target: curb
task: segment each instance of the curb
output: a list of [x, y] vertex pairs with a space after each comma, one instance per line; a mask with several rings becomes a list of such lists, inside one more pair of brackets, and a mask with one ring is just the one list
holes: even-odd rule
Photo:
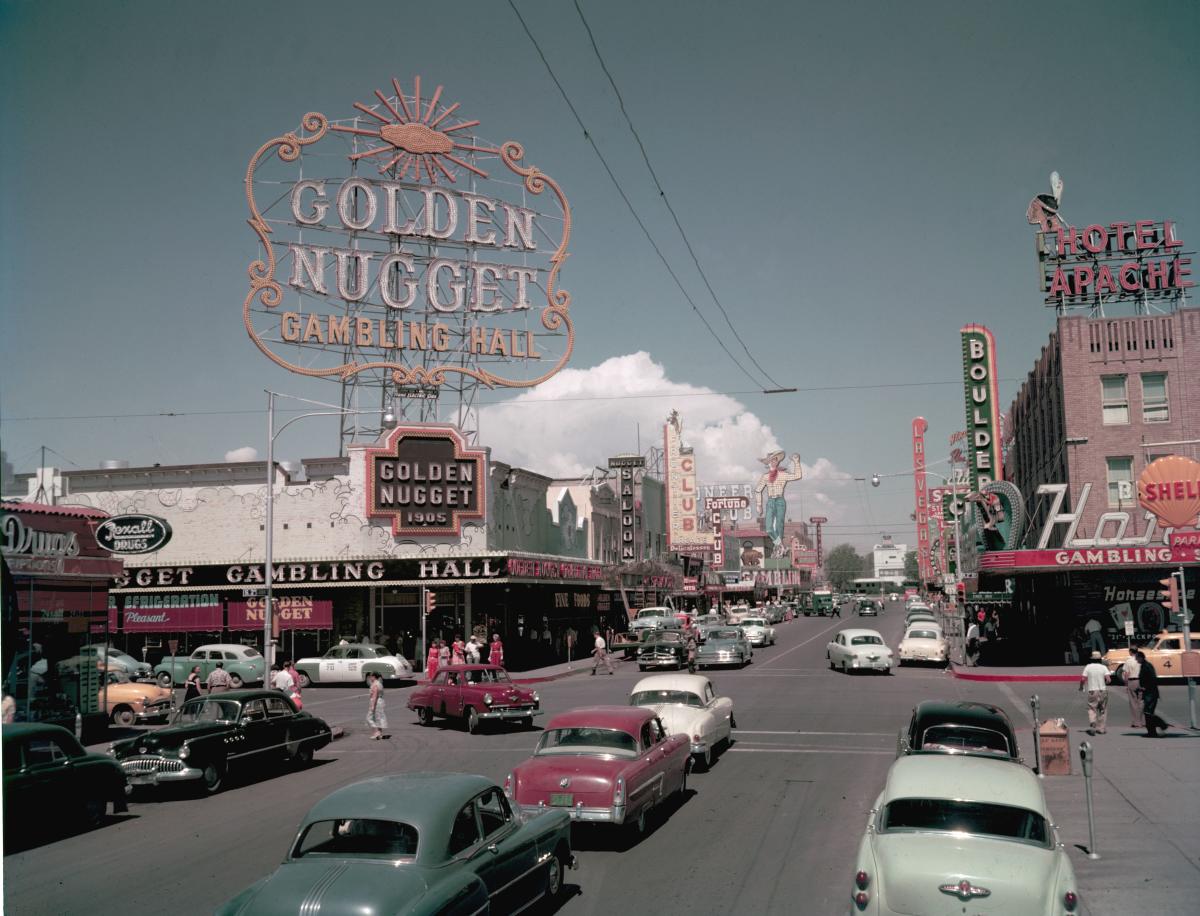
[[961, 670], [957, 664], [951, 663], [950, 672], [954, 678], [972, 681], [989, 682], [1055, 683], [1078, 683], [1079, 675], [1071, 674], [984, 674], [967, 673]]
[[[517, 677], [512, 678], [513, 682], [519, 684], [532, 684], [550, 682], [581, 674], [591, 670], [586, 664], [581, 664], [579, 668], [569, 668], [565, 671], [550, 675], [523, 678]], [[617, 659], [615, 663], [619, 666], [626, 659]]]

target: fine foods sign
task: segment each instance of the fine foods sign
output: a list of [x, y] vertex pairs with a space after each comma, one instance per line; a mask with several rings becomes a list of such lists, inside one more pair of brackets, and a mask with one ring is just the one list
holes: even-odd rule
[[971, 492], [978, 492], [989, 483], [1003, 478], [999, 421], [998, 392], [995, 363], [995, 342], [992, 333], [985, 326], [970, 324], [961, 329], [962, 354], [965, 392], [966, 435], [968, 447], [968, 473]]
[[468, 448], [459, 431], [452, 426], [399, 426], [390, 432], [383, 447], [365, 449], [368, 517], [391, 519], [395, 536], [460, 536], [463, 521], [485, 519], [487, 458], [485, 451]]
[[260, 241], [262, 256], [251, 263], [243, 313], [245, 327], [254, 344], [276, 364], [304, 376], [345, 380], [362, 372], [404, 386], [435, 390], [451, 377], [469, 377], [488, 386], [532, 387], [556, 374], [568, 361], [574, 342], [569, 293], [558, 285], [572, 225], [567, 198], [553, 179], [524, 162], [524, 148], [515, 140], [494, 144], [475, 134], [480, 122], [461, 113], [459, 103], [446, 101], [442, 85], [424, 93], [418, 76], [407, 91], [395, 79], [367, 103], [355, 102], [353, 116], [332, 121], [320, 113], [306, 113], [298, 129], [265, 142], [251, 158], [245, 180], [250, 224]]
[[115, 554], [132, 555], [148, 553], [159, 550], [171, 540], [172, 530], [168, 522], [157, 517], [145, 515], [123, 515], [110, 518], [97, 526], [95, 534], [97, 544], [105, 550]]

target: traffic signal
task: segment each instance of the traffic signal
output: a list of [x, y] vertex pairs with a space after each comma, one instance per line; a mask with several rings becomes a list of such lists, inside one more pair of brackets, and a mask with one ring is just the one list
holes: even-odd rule
[[425, 611], [426, 615], [432, 614], [436, 608], [436, 595], [434, 591], [430, 589], [426, 589], [425, 594]]
[[1164, 587], [1159, 590], [1160, 601], [1167, 610], [1169, 615], [1173, 617], [1181, 612], [1178, 580], [1172, 575], [1158, 581]]

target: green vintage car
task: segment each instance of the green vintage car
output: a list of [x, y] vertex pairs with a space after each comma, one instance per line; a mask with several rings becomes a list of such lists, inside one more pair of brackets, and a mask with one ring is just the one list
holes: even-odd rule
[[232, 772], [254, 765], [309, 764], [314, 752], [332, 740], [330, 726], [309, 712], [298, 711], [290, 699], [278, 690], [255, 689], [230, 691], [192, 699], [179, 708], [169, 726], [109, 745], [109, 754], [122, 766], [132, 786], [180, 783], [197, 785], [210, 794], [218, 792]]
[[383, 913], [405, 916], [517, 913], [542, 898], [555, 899], [562, 893], [564, 869], [575, 865], [570, 845], [570, 817], [565, 810], [550, 809], [527, 818], [514, 812], [500, 788], [485, 777], [461, 774], [416, 773], [376, 777], [341, 788], [317, 803], [306, 816], [281, 867], [219, 908], [218, 916], [294, 916], [298, 913], [360, 914]]
[[218, 661], [222, 662], [222, 667], [229, 673], [233, 688], [239, 688], [244, 684], [263, 683], [265, 674], [265, 660], [255, 648], [238, 644], [211, 644], [198, 647], [190, 656], [167, 656], [154, 669], [154, 675], [163, 687], [184, 683], [193, 667], [199, 666], [202, 680], [206, 680]]
[[104, 755], [87, 752], [70, 732], [58, 726], [38, 722], [3, 725], [4, 817], [6, 843], [13, 844], [32, 830], [60, 828], [72, 824], [93, 826], [103, 819], [110, 801], [116, 811], [126, 811], [127, 780], [121, 767]]

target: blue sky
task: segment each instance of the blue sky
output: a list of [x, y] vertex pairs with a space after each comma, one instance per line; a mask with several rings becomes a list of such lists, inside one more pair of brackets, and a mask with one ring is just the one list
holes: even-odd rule
[[[928, 418], [931, 460], [962, 421], [959, 326], [980, 321], [997, 335], [1001, 399], [1006, 407], [1054, 324], [1040, 298], [1026, 205], [1056, 168], [1065, 180], [1063, 211], [1072, 223], [1172, 218], [1189, 250], [1200, 235], [1197, 169], [1200, 4], [1184, 3], [658, 3], [582, 0], [582, 8], [664, 186], [718, 295], [759, 364], [798, 394], [762, 396], [703, 329], [618, 198], [507, 2], [453, 4], [0, 2], [0, 301], [7, 329], [0, 344], [0, 443], [19, 471], [32, 470], [42, 444], [84, 468], [112, 456], [139, 463], [213, 461], [242, 446], [265, 450], [264, 388], [336, 401], [335, 388], [294, 377], [268, 362], [250, 343], [239, 321], [247, 264], [257, 253], [246, 220], [241, 180], [252, 151], [314, 109], [339, 118], [393, 77], [439, 83], [496, 139], [520, 139], [530, 160], [558, 179], [571, 200], [576, 228], [562, 282], [571, 290], [578, 340], [569, 375], [525, 400], [572, 393], [578, 400], [493, 408], [482, 428], [497, 457], [561, 474], [661, 436], [661, 420], [676, 407], [697, 444], [702, 479], [747, 475], [766, 446], [800, 452], [814, 479], [790, 494], [797, 515], [821, 510], [861, 547], [885, 531], [911, 542], [911, 481], [897, 476], [873, 491], [842, 478], [906, 470], [911, 417]], [[683, 283], [732, 351], [744, 356], [701, 282], [649, 177], [572, 2], [516, 2], [579, 113]], [[298, 422], [278, 441], [283, 459], [332, 453], [337, 443], [332, 423]]]

